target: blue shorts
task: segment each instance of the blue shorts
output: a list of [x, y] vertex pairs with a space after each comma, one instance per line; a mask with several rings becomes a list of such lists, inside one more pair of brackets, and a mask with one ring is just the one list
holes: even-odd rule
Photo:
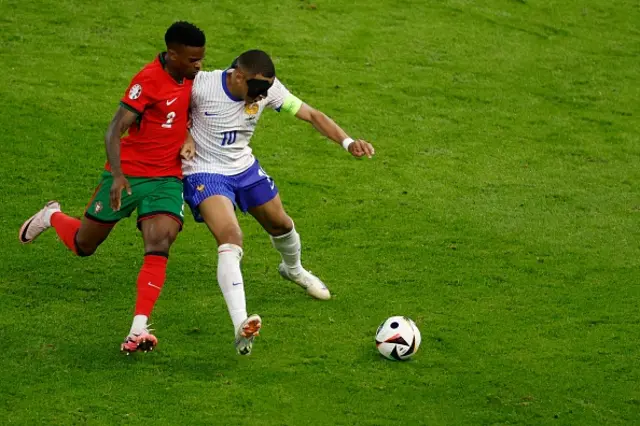
[[184, 198], [189, 206], [196, 221], [203, 222], [198, 206], [206, 199], [212, 196], [219, 195], [225, 196], [245, 213], [250, 209], [264, 204], [271, 200], [278, 194], [278, 190], [274, 182], [264, 171], [256, 160], [250, 168], [239, 174], [230, 176], [212, 173], [198, 173], [185, 177], [183, 181], [184, 187]]

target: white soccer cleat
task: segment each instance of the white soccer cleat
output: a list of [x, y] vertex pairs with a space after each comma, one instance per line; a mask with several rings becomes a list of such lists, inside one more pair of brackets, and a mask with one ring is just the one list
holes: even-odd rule
[[19, 241], [24, 244], [33, 242], [37, 237], [52, 225], [44, 218], [50, 218], [52, 213], [60, 210], [60, 204], [56, 201], [49, 201], [42, 209], [32, 216], [26, 221], [24, 223], [20, 229], [19, 234]]
[[251, 354], [253, 342], [254, 338], [259, 335], [261, 327], [261, 317], [255, 314], [250, 316], [245, 320], [243, 322], [236, 333], [235, 342], [236, 352], [241, 355], [247, 355]]
[[317, 299], [322, 300], [328, 300], [331, 296], [329, 290], [321, 280], [303, 268], [300, 274], [291, 274], [284, 263], [281, 263], [278, 268], [280, 274], [284, 278], [297, 284], [306, 290], [308, 294]]

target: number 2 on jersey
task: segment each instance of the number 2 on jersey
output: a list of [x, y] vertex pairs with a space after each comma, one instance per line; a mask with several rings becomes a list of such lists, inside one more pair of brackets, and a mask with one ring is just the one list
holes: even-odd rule
[[227, 145], [230, 145], [236, 142], [237, 132], [238, 131], [231, 131], [227, 132], [223, 132], [223, 137], [221, 145], [223, 146]]
[[176, 116], [176, 112], [172, 111], [167, 114], [167, 121], [163, 124], [162, 125], [163, 128], [171, 128], [172, 126], [172, 124]]

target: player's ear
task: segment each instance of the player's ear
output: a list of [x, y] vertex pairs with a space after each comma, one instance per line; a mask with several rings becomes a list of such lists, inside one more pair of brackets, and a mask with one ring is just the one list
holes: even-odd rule
[[237, 84], [241, 84], [245, 78], [245, 76], [243, 72], [240, 69], [236, 68], [235, 67], [234, 76], [235, 80]]
[[176, 61], [178, 58], [178, 54], [175, 49], [169, 48], [168, 47], [167, 54], [167, 55], [171, 61]]

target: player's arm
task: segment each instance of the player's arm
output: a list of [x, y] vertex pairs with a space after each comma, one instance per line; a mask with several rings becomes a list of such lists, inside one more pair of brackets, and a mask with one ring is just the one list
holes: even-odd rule
[[121, 194], [123, 189], [126, 189], [128, 194], [131, 195], [131, 188], [121, 169], [120, 147], [122, 135], [125, 133], [138, 117], [138, 114], [127, 108], [121, 105], [116, 112], [107, 129], [105, 136], [105, 144], [107, 156], [113, 178], [113, 184], [111, 188], [111, 206], [114, 211], [119, 211], [121, 203]]
[[195, 102], [194, 96], [195, 90], [195, 86], [193, 91], [192, 89], [192, 95], [189, 106], [188, 111], [187, 131], [186, 135], [185, 140], [181, 148], [180, 153], [181, 158], [188, 161], [193, 159], [195, 155], [195, 142], [191, 134], [191, 130], [193, 122], [192, 120], [193, 110]]
[[376, 153], [372, 145], [366, 141], [361, 139], [355, 140], [349, 137], [345, 131], [324, 113], [304, 103], [291, 94], [282, 106], [282, 110], [290, 110], [289, 112], [296, 110], [293, 114], [298, 118], [312, 124], [316, 130], [326, 137], [347, 149], [353, 156], [358, 157], [366, 156], [370, 158]]
[[187, 130], [186, 137], [183, 145], [180, 151], [180, 155], [183, 160], [192, 160], [195, 155], [195, 142], [191, 134], [190, 130]]
[[269, 92], [267, 105], [279, 112], [284, 112], [295, 116], [300, 119], [311, 123], [321, 134], [342, 146], [351, 153], [354, 157], [361, 157], [366, 156], [370, 158], [374, 155], [375, 151], [371, 144], [361, 139], [355, 140], [349, 137], [345, 131], [330, 118], [320, 111], [311, 107], [289, 92], [280, 81], [276, 78]]

